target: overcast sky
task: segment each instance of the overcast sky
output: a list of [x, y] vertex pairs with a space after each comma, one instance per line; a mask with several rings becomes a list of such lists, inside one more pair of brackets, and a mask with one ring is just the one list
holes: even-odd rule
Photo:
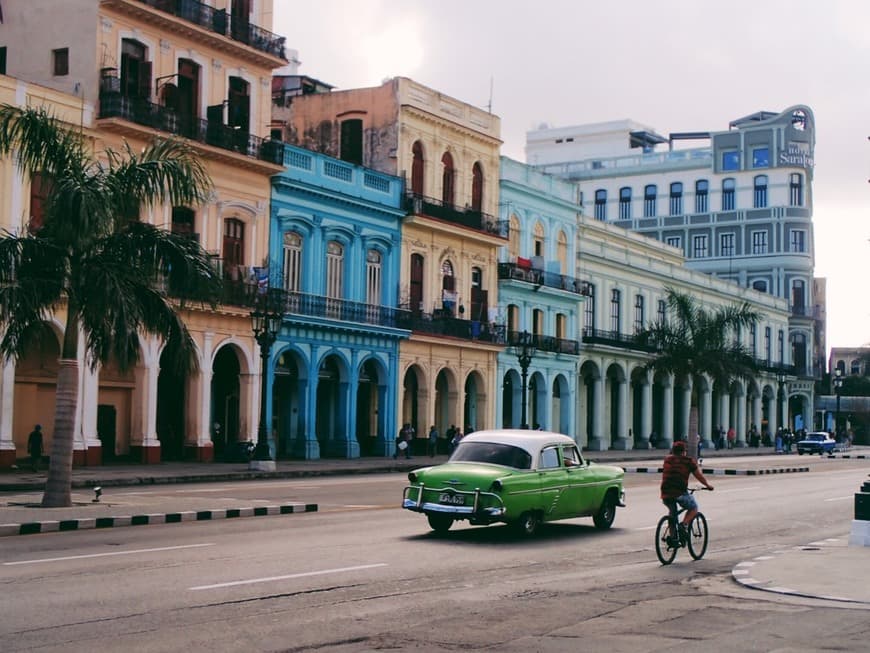
[[856, 346], [870, 342], [870, 228], [868, 210], [870, 183], [870, 0], [732, 0], [726, 3], [696, 0], [275, 0], [274, 32], [286, 36], [289, 47], [299, 51], [300, 72], [342, 89], [379, 85], [386, 78], [404, 75], [465, 102], [490, 109], [502, 119], [502, 154], [524, 161], [525, 133], [543, 123], [561, 126], [628, 118], [655, 128], [658, 133], [725, 130], [731, 120], [762, 110], [779, 112], [796, 103], [810, 106], [816, 118], [814, 205], [816, 276], [827, 278], [828, 305], [827, 346]]

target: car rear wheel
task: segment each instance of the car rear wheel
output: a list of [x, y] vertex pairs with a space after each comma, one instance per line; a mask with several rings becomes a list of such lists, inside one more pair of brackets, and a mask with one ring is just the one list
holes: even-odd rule
[[603, 501], [598, 511], [593, 517], [594, 524], [598, 529], [605, 530], [610, 528], [614, 520], [616, 511], [616, 501], [613, 492], [608, 492]]
[[453, 518], [447, 515], [433, 513], [429, 513], [427, 517], [430, 528], [437, 533], [444, 533], [448, 531], [454, 522]]
[[533, 511], [529, 511], [522, 514], [518, 520], [513, 525], [516, 531], [523, 536], [532, 536], [537, 532], [540, 521], [538, 514]]

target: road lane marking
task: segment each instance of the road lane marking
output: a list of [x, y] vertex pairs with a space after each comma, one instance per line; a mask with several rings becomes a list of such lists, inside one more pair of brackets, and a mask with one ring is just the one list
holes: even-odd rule
[[852, 500], [854, 497], [854, 493], [853, 495], [849, 495], [847, 496], [824, 499], [825, 502], [829, 502], [847, 500]]
[[373, 564], [330, 569], [278, 576], [260, 578], [227, 582], [209, 585], [198, 586], [187, 588], [191, 591], [196, 591], [236, 586], [269, 582], [322, 575], [369, 569], [388, 566], [387, 563], [377, 563]]
[[3, 566], [9, 566], [40, 563], [104, 557], [126, 555], [142, 553], [157, 552], [214, 546], [214, 543], [198, 543], [200, 544], [182, 545], [135, 550], [110, 552], [48, 558], [27, 560], [10, 562], [3, 562]]

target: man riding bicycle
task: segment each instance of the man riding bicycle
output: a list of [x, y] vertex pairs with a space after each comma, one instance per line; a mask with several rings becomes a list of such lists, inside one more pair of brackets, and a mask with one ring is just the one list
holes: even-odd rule
[[699, 508], [697, 501], [688, 490], [688, 482], [690, 473], [709, 490], [715, 489], [706, 479], [694, 459], [686, 455], [686, 443], [682, 441], [676, 441], [672, 448], [672, 452], [664, 459], [661, 486], [661, 499], [668, 508], [670, 512], [673, 524], [677, 511], [677, 504], [685, 509], [682, 522], [679, 526], [679, 536], [681, 544], [687, 540], [688, 526], [694, 517], [698, 514]]

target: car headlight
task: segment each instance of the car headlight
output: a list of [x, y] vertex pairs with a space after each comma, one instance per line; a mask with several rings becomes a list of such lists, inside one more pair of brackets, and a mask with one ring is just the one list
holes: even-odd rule
[[491, 487], [491, 491], [498, 492], [502, 490], [503, 488], [502, 482], [497, 479], [492, 483]]

